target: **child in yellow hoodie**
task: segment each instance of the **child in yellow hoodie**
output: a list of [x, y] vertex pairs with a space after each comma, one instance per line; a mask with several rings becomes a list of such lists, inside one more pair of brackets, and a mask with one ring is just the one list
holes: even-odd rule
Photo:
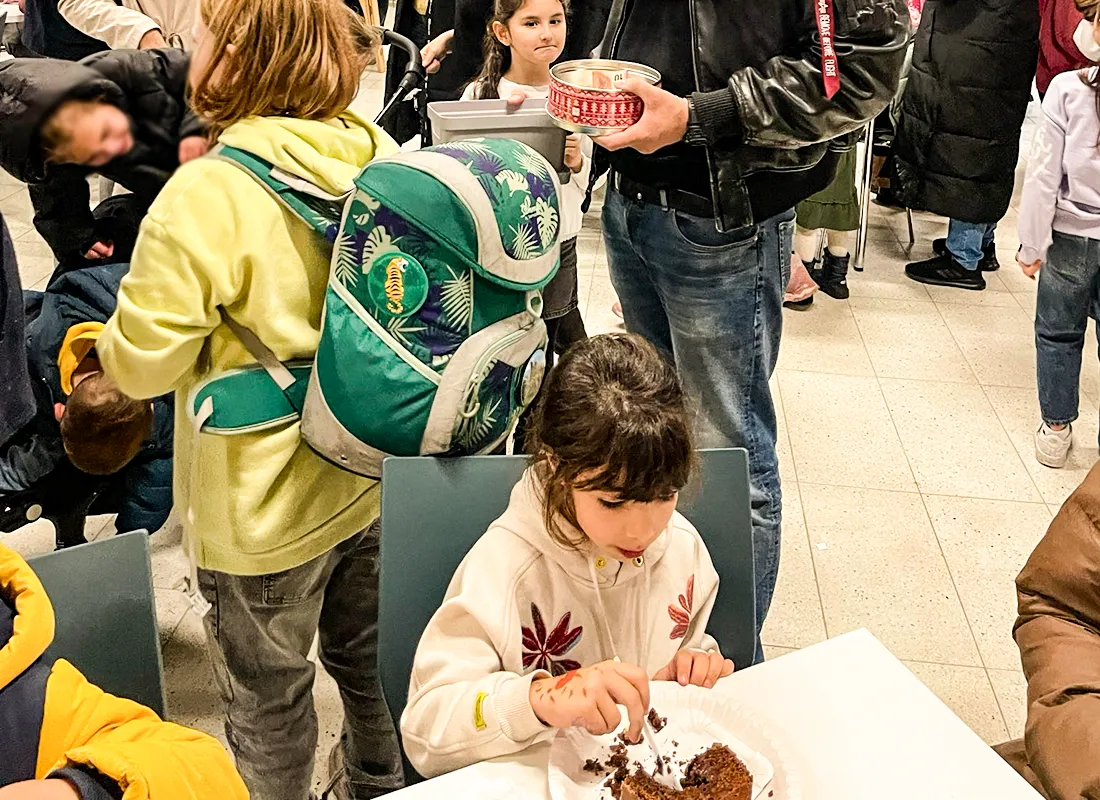
[[[187, 412], [189, 392], [201, 381], [254, 365], [254, 359], [222, 319], [221, 310], [252, 331], [284, 362], [312, 358], [318, 345], [331, 246], [273, 199], [253, 177], [213, 153], [188, 163], [174, 173], [144, 219], [129, 273], [121, 283], [117, 309], [96, 344], [102, 366], [126, 394], [142, 399], [176, 391], [175, 501], [184, 514], [187, 547], [198, 568], [198, 588], [212, 608], [205, 616], [209, 652], [226, 711], [226, 734], [253, 798], [307, 798], [311, 793], [318, 726], [311, 693], [315, 669], [308, 652], [318, 632], [321, 660], [342, 691], [345, 726], [329, 760], [338, 797], [366, 798], [400, 786], [403, 779], [395, 731], [377, 681], [376, 644], [379, 485], [324, 462], [303, 443], [297, 420], [233, 436], [196, 433]], [[202, 0], [191, 64], [192, 104], [219, 143], [248, 151], [290, 174], [338, 195], [346, 192], [365, 163], [399, 149], [386, 134], [348, 109], [370, 56], [362, 47], [366, 32], [339, 0]]]
[[0, 544], [0, 800], [186, 800], [247, 800], [248, 794], [223, 747], [211, 736], [160, 720], [153, 711], [134, 702], [112, 696], [89, 683], [71, 663], [48, 656], [56, 625], [51, 603], [36, 575], [19, 555]]

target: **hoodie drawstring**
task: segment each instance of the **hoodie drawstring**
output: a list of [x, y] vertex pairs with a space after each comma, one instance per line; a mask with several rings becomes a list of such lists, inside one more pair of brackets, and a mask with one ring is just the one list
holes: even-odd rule
[[[640, 660], [643, 667], [648, 655], [652, 632], [649, 625], [649, 599], [651, 583], [651, 576], [649, 560], [644, 559], [644, 593], [641, 600], [642, 610], [641, 615], [635, 614], [635, 619], [641, 618], [641, 629], [637, 640], [643, 647]], [[589, 572], [598, 603], [600, 620], [612, 650], [612, 660], [617, 662], [621, 661], [619, 653], [608, 618], [600, 587], [595, 564], [592, 559], [587, 559]]]

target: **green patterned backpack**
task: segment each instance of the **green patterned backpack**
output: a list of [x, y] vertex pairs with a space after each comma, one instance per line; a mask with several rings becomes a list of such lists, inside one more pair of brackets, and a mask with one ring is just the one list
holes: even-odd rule
[[279, 424], [300, 414], [303, 439], [325, 459], [359, 474], [378, 478], [386, 455], [467, 455], [493, 451], [506, 439], [523, 409], [534, 399], [545, 372], [546, 331], [541, 316], [541, 290], [556, 272], [559, 258], [559, 183], [549, 163], [533, 149], [514, 140], [464, 140], [369, 163], [358, 176], [349, 195], [336, 198], [244, 151], [222, 146], [213, 154], [250, 172], [281, 202], [334, 245], [319, 347], [312, 364], [281, 364], [253, 333], [222, 315], [260, 364], [199, 385], [189, 408], [204, 432], [229, 434]]

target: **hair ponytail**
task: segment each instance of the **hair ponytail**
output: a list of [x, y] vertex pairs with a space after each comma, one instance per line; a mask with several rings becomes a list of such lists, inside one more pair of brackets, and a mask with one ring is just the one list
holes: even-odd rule
[[[499, 85], [503, 77], [511, 66], [511, 49], [498, 40], [493, 30], [493, 24], [498, 15], [494, 13], [494, 20], [489, 22], [483, 41], [484, 62], [481, 72], [474, 80], [475, 88], [475, 99], [486, 100], [499, 98]], [[497, 7], [511, 4], [498, 2]]]

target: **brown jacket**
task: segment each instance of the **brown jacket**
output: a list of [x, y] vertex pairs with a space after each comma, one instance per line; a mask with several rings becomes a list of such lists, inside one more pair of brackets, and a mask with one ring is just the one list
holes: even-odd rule
[[1014, 631], [1028, 685], [1028, 711], [1024, 742], [1010, 742], [996, 749], [1050, 800], [1100, 800], [1100, 465], [1096, 466], [1066, 502], [1017, 578], [1019, 616]]

